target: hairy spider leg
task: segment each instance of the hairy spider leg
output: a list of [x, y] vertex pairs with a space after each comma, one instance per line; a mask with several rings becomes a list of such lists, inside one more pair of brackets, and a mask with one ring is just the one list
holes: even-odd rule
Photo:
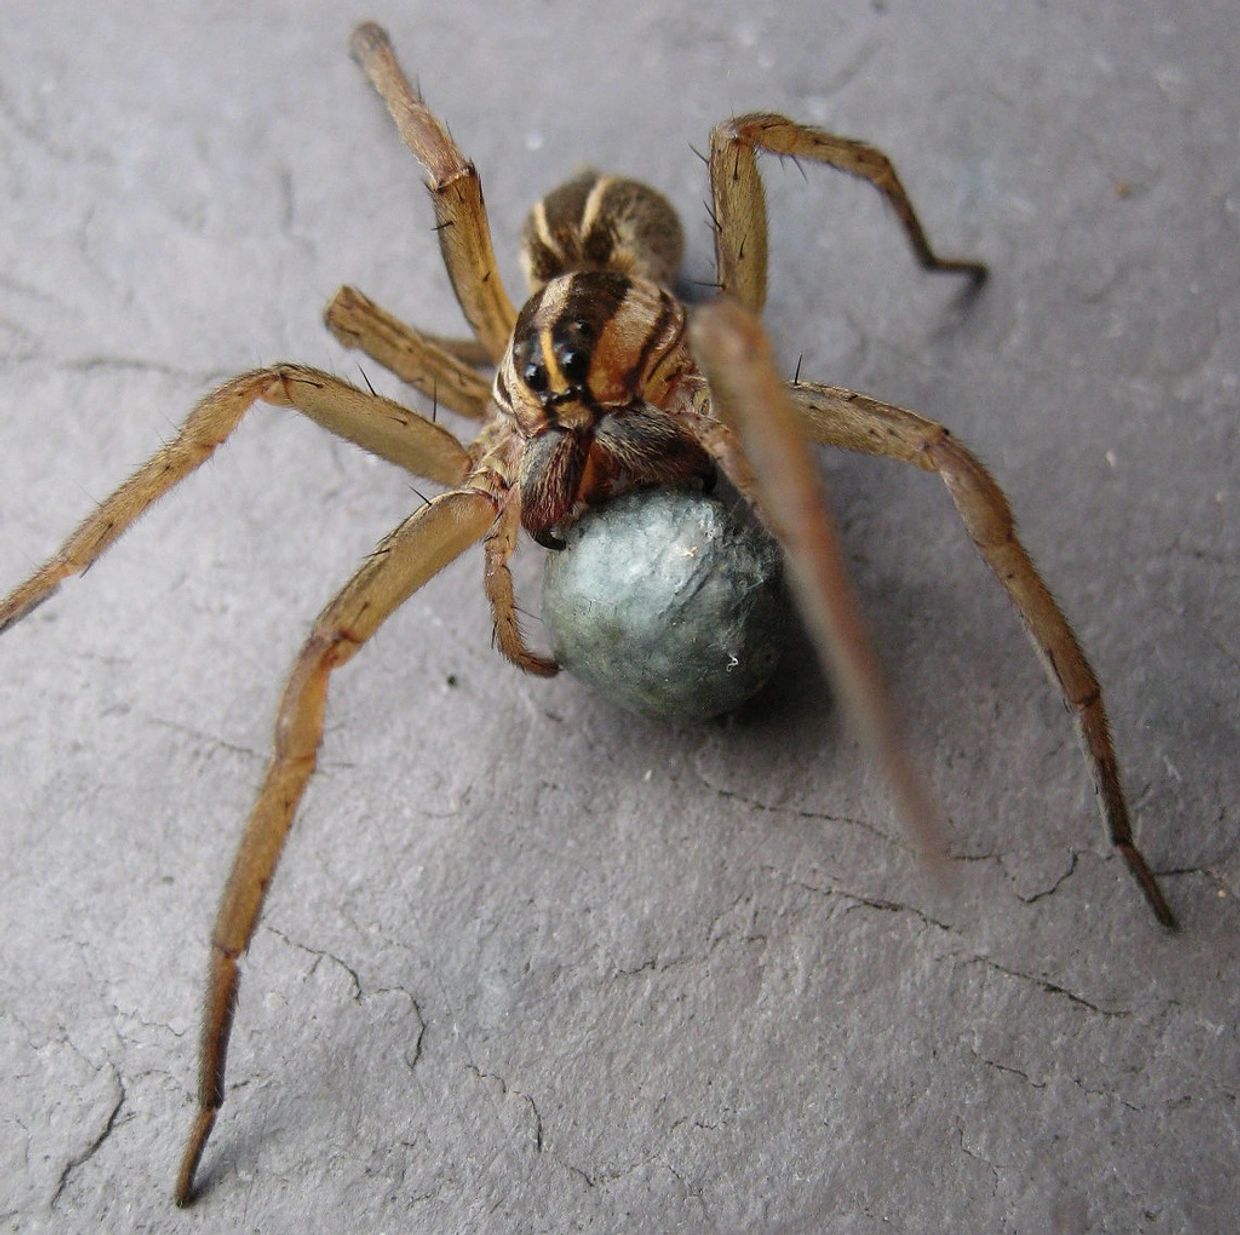
[[202, 399], [183, 422], [175, 438], [160, 449], [81, 523], [51, 559], [0, 602], [0, 632], [15, 623], [50, 596], [66, 577], [84, 572], [150, 505], [209, 458], [229, 436], [255, 402], [294, 408], [329, 430], [414, 473], [446, 485], [461, 484], [470, 469], [470, 454], [450, 432], [386, 397], [364, 392], [326, 373], [296, 364], [282, 364], [238, 375]]
[[355, 289], [342, 286], [325, 311], [324, 318], [329, 329], [345, 347], [360, 349], [402, 380], [432, 400], [436, 406], [444, 406], [464, 416], [482, 420], [490, 410], [491, 381], [476, 371], [474, 366], [490, 362], [475, 340], [454, 340], [432, 335], [407, 325]]
[[463, 487], [441, 495], [421, 508], [390, 533], [320, 615], [295, 662], [277, 712], [273, 754], [232, 865], [212, 933], [208, 987], [203, 1014], [197, 1111], [178, 1171], [174, 1195], [179, 1206], [192, 1198], [194, 1175], [224, 1096], [226, 1055], [240, 980], [239, 960], [248, 947], [303, 790], [314, 769], [322, 735], [330, 674], [353, 656], [391, 613], [448, 563], [483, 536], [496, 517], [496, 500], [491, 494]]
[[[824, 668], [841, 693], [849, 715], [891, 786], [898, 812], [926, 861], [941, 872], [942, 850], [941, 829], [930, 792], [906, 752], [857, 599], [849, 581], [845, 562], [802, 421], [787, 395], [765, 335], [755, 316], [727, 298], [696, 311], [690, 325], [691, 344], [709, 385], [709, 400], [723, 430], [703, 440], [735, 485], [753, 501], [784, 549], [793, 593], [805, 617]], [[734, 433], [748, 467], [736, 468], [728, 430]]]
[[427, 172], [438, 224], [437, 229], [443, 258], [462, 312], [492, 361], [497, 361], [507, 346], [517, 313], [507, 294], [495, 260], [480, 180], [473, 164], [462, 155], [440, 120], [428, 109], [399, 66], [387, 33], [373, 22], [357, 27], [351, 42], [353, 53], [389, 110], [403, 140]]
[[910, 199], [888, 157], [874, 147], [766, 112], [741, 115], [717, 126], [712, 132], [709, 161], [718, 279], [722, 291], [757, 314], [765, 304], [767, 277], [767, 229], [764, 193], [756, 156], [759, 151], [822, 163], [871, 183], [891, 204], [919, 263], [928, 271], [966, 274], [978, 285], [987, 276], [984, 263], [935, 255]]
[[1016, 534], [1015, 522], [1004, 494], [982, 464], [939, 424], [901, 408], [848, 390], [814, 383], [799, 382], [789, 386], [789, 394], [800, 410], [808, 433], [819, 443], [903, 461], [940, 475], [973, 542], [1011, 598], [1049, 677], [1075, 720], [1095, 786], [1104, 827], [1112, 845], [1121, 853], [1159, 922], [1172, 929], [1177, 922], [1147, 862], [1135, 844], [1099, 683], [1072, 629]]

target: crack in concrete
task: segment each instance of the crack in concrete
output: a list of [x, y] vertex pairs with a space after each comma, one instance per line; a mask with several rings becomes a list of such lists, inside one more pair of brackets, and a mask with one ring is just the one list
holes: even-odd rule
[[290, 946], [314, 957], [316, 961], [309, 971], [314, 974], [319, 963], [324, 959], [332, 961], [348, 974], [354, 988], [353, 1001], [360, 1004], [363, 998], [363, 990], [358, 971], [342, 959], [329, 951], [316, 949], [292, 939], [276, 927], [268, 923], [264, 923], [264, 928]]
[[416, 998], [405, 988], [397, 986], [376, 988], [375, 994], [383, 994], [394, 993], [402, 995], [408, 999], [418, 1022], [418, 1031], [411, 1056], [401, 1055], [411, 1072], [416, 1068], [422, 1057], [425, 1036], [428, 1028], [428, 1023]]
[[711, 1223], [710, 1230], [718, 1229], [710, 1215], [703, 1187], [691, 1185], [679, 1171], [666, 1160], [653, 1156], [641, 1158], [625, 1166], [610, 1170], [599, 1170], [592, 1174], [583, 1168], [552, 1154], [553, 1160], [560, 1166], [581, 1178], [589, 1189], [599, 1188], [604, 1190], [610, 1185], [637, 1171], [650, 1167], [656, 1167], [665, 1171], [672, 1176], [683, 1191], [685, 1197], [698, 1203], [704, 1216]]
[[980, 1162], [990, 1170], [993, 1176], [992, 1197], [997, 1195], [1000, 1182], [1000, 1168], [1007, 1164], [997, 1164], [969, 1148], [964, 1139], [964, 1128], [962, 1123], [958, 1122], [956, 1128], [958, 1135], [958, 1144], [962, 1153], [973, 1160]]
[[[681, 966], [709, 963], [717, 949], [729, 940], [744, 945], [758, 944], [764, 946], [768, 943], [768, 935], [756, 932], [723, 934], [711, 939], [715, 924], [732, 910], [725, 910], [713, 919], [709, 931], [706, 951], [701, 953], [684, 953], [662, 960], [657, 954], [644, 960], [638, 965], [628, 968], [614, 967], [611, 975], [612, 979], [630, 977], [645, 973], [662, 973]], [[741, 895], [731, 908], [747, 897]]]
[[1119, 1103], [1128, 1110], [1138, 1113], [1144, 1113], [1145, 1109], [1128, 1101], [1112, 1090], [1094, 1089], [1089, 1087], [1078, 1077], [1069, 1077], [1070, 1082], [1087, 1095], [1100, 1097], [1112, 1100]]
[[[842, 913], [846, 914], [862, 908], [876, 909], [884, 912], [907, 913], [915, 917], [927, 925], [931, 925], [948, 934], [957, 935], [955, 929], [949, 924], [935, 918], [915, 906], [884, 898], [868, 897], [848, 891], [836, 886], [820, 886], [798, 879], [786, 877], [788, 883], [814, 894], [852, 902]], [[779, 874], [777, 868], [766, 866], [766, 870]]]
[[118, 1118], [126, 1100], [126, 1089], [120, 1074], [113, 1065], [109, 1064], [117, 1094], [116, 1100], [111, 1109], [100, 1132], [82, 1153], [70, 1159], [61, 1171], [57, 1184], [49, 1203], [49, 1210], [54, 1209], [73, 1172], [88, 1161], [101, 1147], [115, 1129]]
[[1129, 1009], [1107, 1009], [1093, 1003], [1076, 993], [1045, 978], [1012, 969], [984, 956], [972, 955], [963, 958], [965, 964], [980, 964], [1006, 976], [1032, 983], [1048, 993], [1062, 996], [1074, 1004], [1085, 1008], [1099, 1015], [1115, 1018], [1130, 1017], [1134, 1013]]
[[[1017, 898], [1025, 904], [1032, 904], [1053, 895], [1072, 875], [1078, 867], [1079, 853], [1075, 850], [1071, 850], [1069, 867], [1050, 887], [1028, 896], [1022, 894], [1014, 886], [1013, 891]], [[1010, 882], [1015, 883], [1014, 877], [1005, 870]]]
[[[722, 1117], [712, 1124], [696, 1117], [682, 1116], [671, 1123], [668, 1129], [669, 1135], [687, 1125], [694, 1129], [706, 1131], [714, 1131], [730, 1122]], [[728, 1113], [732, 1113], [729, 1107]]]
[[754, 898], [748, 891], [739, 893], [730, 905], [713, 916], [709, 923], [705, 932], [705, 940], [708, 950], [707, 956], [727, 937], [726, 933], [717, 935], [716, 932], [721, 922], [735, 912], [743, 903], [751, 906], [749, 917], [749, 929], [743, 932], [737, 932], [734, 937], [738, 937], [742, 943], [767, 942], [767, 936], [752, 929], [757, 918], [752, 909]]
[[480, 1080], [492, 1080], [499, 1083], [501, 1096], [513, 1095], [524, 1100], [529, 1106], [534, 1118], [533, 1139], [535, 1152], [541, 1154], [544, 1149], [544, 1128], [542, 1116], [532, 1096], [511, 1086], [503, 1077], [497, 1074], [484, 1072], [471, 1061], [464, 1066]]
[[252, 759], [265, 762], [268, 758], [267, 754], [246, 746], [230, 742], [211, 733], [194, 727], [153, 715], [148, 718], [152, 723], [206, 744], [213, 749], [219, 749], [245, 756]]
[[1198, 875], [1208, 879], [1214, 883], [1220, 897], [1230, 896], [1234, 898], [1240, 897], [1240, 888], [1230, 882], [1226, 876], [1211, 866], [1189, 866], [1161, 869], [1155, 871], [1156, 875], [1161, 878], [1185, 875]]
[[142, 357], [101, 355], [62, 359], [56, 366], [57, 371], [73, 373], [89, 373], [102, 371], [119, 372], [130, 371], [176, 377], [205, 386], [222, 380], [218, 372], [205, 373]]
[[[668, 1171], [680, 1186], [686, 1198], [696, 1202], [700, 1207], [704, 1217], [710, 1220], [709, 1210], [706, 1201], [704, 1189], [699, 1186], [695, 1187], [689, 1184], [676, 1168], [671, 1163], [661, 1159], [651, 1159], [649, 1164], [659, 1166]], [[712, 1220], [712, 1230], [717, 1229]]]
[[[762, 812], [787, 815], [797, 818], [852, 827], [865, 831], [893, 847], [911, 853], [911, 848], [899, 838], [889, 835], [868, 821], [798, 808], [777, 806], [714, 784], [695, 766], [694, 772], [702, 785], [723, 799], [738, 801]], [[1069, 868], [1051, 887], [1030, 895], [1023, 895], [1016, 888], [1016, 877], [1007, 867], [1004, 853], [1000, 851], [977, 854], [959, 854], [948, 851], [942, 855], [952, 863], [990, 862], [998, 866], [1004, 878], [1013, 887], [1013, 893], [1022, 903], [1031, 904], [1052, 895], [1075, 872], [1080, 856], [1077, 851], [1071, 850]], [[895, 902], [874, 901], [873, 907], [895, 906]], [[930, 918], [937, 925], [945, 925]]]
[[[1109, 1009], [1096, 1004], [1079, 994], [1045, 978], [1013, 969], [980, 954], [968, 955], [955, 951], [950, 958], [968, 964], [980, 964], [1006, 976], [1032, 983], [1047, 993], [1061, 996], [1074, 1004], [1106, 1017], [1130, 1017], [1134, 1013], [1129, 1009]], [[869, 908], [891, 913], [908, 913], [926, 925], [932, 926], [948, 935], [959, 938], [959, 933], [949, 924], [939, 920], [914, 906], [891, 900], [863, 896], [834, 887], [821, 887], [790, 878], [789, 882], [816, 894], [844, 899], [852, 902], [845, 914], [860, 908]]]
[[981, 1054], [969, 1046], [970, 1054], [983, 1064], [996, 1070], [1014, 1075], [1033, 1088], [1041, 1090], [1047, 1087], [1047, 1081], [1035, 1081], [1027, 1073], [1016, 1067], [1000, 1063]]
[[[1020, 1068], [993, 1060], [970, 1047], [970, 1054], [981, 1063], [998, 1071], [1016, 1076], [1030, 1087], [1039, 1090], [1046, 1090], [1050, 1084], [1049, 1080], [1036, 1081]], [[1068, 1080], [1086, 1095], [1099, 1097], [1116, 1102], [1127, 1109], [1137, 1113], [1144, 1113], [1146, 1108], [1137, 1105], [1127, 1100], [1114, 1090], [1091, 1088], [1078, 1076], [1068, 1076]]]
[[[909, 913], [927, 925], [931, 925], [948, 934], [955, 934], [954, 928], [948, 924], [932, 917], [916, 907], [899, 902], [881, 898], [869, 898], [837, 888], [826, 890], [828, 894], [853, 902], [843, 912], [843, 916], [862, 908], [870, 908], [886, 912]], [[808, 889], [811, 885], [801, 884]]]
[[[710, 944], [706, 952], [700, 954], [684, 953], [661, 960], [658, 954], [648, 958], [636, 966], [629, 968], [614, 967], [612, 978], [622, 978], [633, 977], [643, 973], [662, 973], [669, 970], [692, 964], [702, 964], [708, 962], [715, 950], [726, 936], [722, 936]], [[765, 936], [755, 937], [755, 941], [765, 942]]]
[[574, 1164], [565, 1161], [553, 1155], [554, 1160], [564, 1168], [580, 1177], [585, 1182], [587, 1189], [593, 1189], [596, 1185], [596, 1181], [588, 1172]]
[[733, 790], [712, 783], [695, 763], [692, 768], [695, 775], [703, 787], [725, 800], [735, 800], [762, 812], [789, 816], [816, 822], [823, 822], [860, 829], [894, 847], [906, 850], [910, 847], [867, 821], [850, 817], [812, 811], [801, 808], [773, 805]]

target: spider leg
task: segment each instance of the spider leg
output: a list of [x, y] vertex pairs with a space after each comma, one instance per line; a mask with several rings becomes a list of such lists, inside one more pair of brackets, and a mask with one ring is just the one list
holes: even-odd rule
[[[362, 350], [401, 379], [435, 401], [463, 415], [478, 419], [484, 416], [490, 401], [490, 383], [452, 350], [453, 341], [442, 341], [406, 325], [353, 288], [341, 287], [325, 312], [326, 325], [344, 346]], [[473, 350], [478, 344], [470, 340]]]
[[239, 960], [248, 947], [298, 803], [315, 765], [322, 734], [330, 674], [350, 659], [383, 622], [409, 596], [485, 533], [496, 515], [494, 498], [477, 490], [457, 489], [439, 496], [400, 524], [381, 544], [319, 616], [293, 667], [278, 708], [272, 757], [233, 862], [214, 925], [202, 1029], [197, 1113], [185, 1147], [174, 1190], [178, 1206], [191, 1200], [195, 1172], [224, 1096], [226, 1055], [240, 981]]
[[419, 331], [423, 339], [445, 351], [456, 359], [469, 366], [477, 368], [494, 368], [494, 363], [486, 349], [475, 337], [447, 336], [424, 331]]
[[512, 489], [508, 493], [494, 525], [484, 543], [485, 565], [485, 589], [492, 611], [496, 644], [503, 655], [517, 667], [539, 676], [550, 677], [559, 672], [559, 666], [553, 659], [533, 652], [526, 647], [516, 608], [512, 578], [507, 562], [516, 548], [520, 526], [520, 498], [518, 490]]
[[226, 440], [255, 401], [295, 408], [331, 431], [404, 468], [445, 485], [460, 484], [470, 469], [468, 452], [450, 432], [389, 399], [360, 390], [328, 374], [303, 366], [284, 364], [239, 375], [201, 400], [183, 423], [176, 437], [148, 460], [85, 519], [49, 561], [0, 602], [0, 632], [23, 617], [54, 592], [64, 578], [84, 572], [152, 503], [204, 462]]
[[717, 126], [712, 132], [709, 165], [713, 199], [718, 279], [721, 289], [755, 312], [760, 312], [766, 299], [767, 230], [764, 194], [756, 157], [759, 151], [822, 163], [871, 183], [891, 204], [919, 263], [928, 271], [968, 274], [978, 284], [986, 277], [986, 266], [978, 261], [937, 257], [889, 157], [871, 146], [769, 113], [753, 113], [736, 117]]
[[944, 482], [974, 544], [1010, 596], [1053, 683], [1076, 721], [1096, 788], [1101, 814], [1110, 841], [1123, 857], [1161, 925], [1174, 929], [1176, 920], [1133, 835], [1099, 684], [1075, 635], [1016, 534], [1014, 520], [1003, 492], [977, 459], [954, 440], [943, 426], [901, 408], [840, 388], [799, 381], [788, 389], [811, 435], [817, 442], [901, 460], [937, 474]]
[[441, 250], [453, 288], [468, 323], [494, 362], [503, 354], [516, 320], [516, 312], [505, 290], [495, 260], [480, 180], [474, 166], [461, 153], [440, 120], [429, 110], [400, 67], [386, 32], [375, 23], [364, 23], [353, 32], [352, 51], [388, 108], [405, 143], [426, 170], [434, 200]]
[[765, 334], [752, 314], [726, 299], [696, 311], [690, 326], [691, 345], [709, 383], [711, 403], [723, 421], [712, 434], [701, 434], [703, 442], [741, 491], [752, 498], [784, 548], [793, 594], [808, 625], [823, 664], [844, 701], [847, 713], [887, 778], [900, 815], [928, 861], [941, 861], [940, 825], [928, 788], [906, 753], [857, 600], [854, 595], [804, 427], [778, 373]]

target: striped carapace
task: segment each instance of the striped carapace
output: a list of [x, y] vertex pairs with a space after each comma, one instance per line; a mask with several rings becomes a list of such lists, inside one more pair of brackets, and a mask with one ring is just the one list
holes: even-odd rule
[[549, 548], [563, 547], [551, 529], [592, 503], [642, 485], [683, 483], [695, 477], [712, 484], [715, 464], [688, 422], [668, 409], [672, 397], [695, 366], [686, 339], [686, 310], [667, 287], [678, 265], [682, 246], [680, 226], [671, 205], [659, 194], [641, 183], [587, 173], [551, 193], [531, 211], [522, 238], [522, 262], [533, 292], [517, 317], [511, 340], [496, 371], [492, 394], [498, 412], [511, 419], [525, 443], [518, 478], [522, 523], [535, 539]]

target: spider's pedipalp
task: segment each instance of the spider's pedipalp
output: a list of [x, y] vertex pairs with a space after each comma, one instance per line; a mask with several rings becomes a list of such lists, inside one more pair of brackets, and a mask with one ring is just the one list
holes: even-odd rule
[[508, 562], [516, 547], [521, 515], [521, 496], [519, 490], [513, 489], [504, 498], [494, 526], [484, 543], [485, 566], [484, 587], [492, 609], [495, 642], [504, 657], [518, 667], [537, 676], [552, 677], [560, 670], [554, 659], [532, 652], [526, 647], [517, 612], [511, 573]]

